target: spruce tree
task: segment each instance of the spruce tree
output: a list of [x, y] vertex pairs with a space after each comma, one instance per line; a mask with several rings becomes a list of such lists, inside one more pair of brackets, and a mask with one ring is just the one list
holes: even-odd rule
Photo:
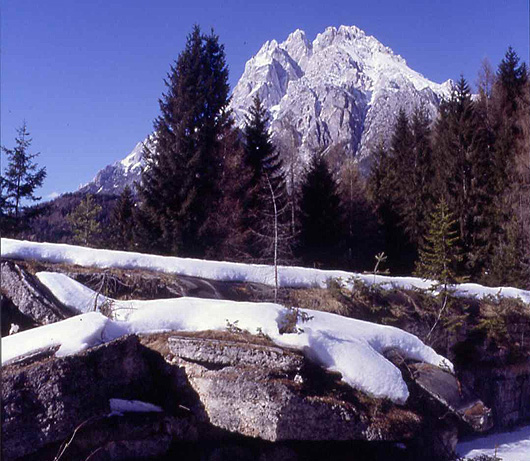
[[377, 219], [368, 198], [367, 186], [366, 182], [362, 177], [358, 167], [353, 158], [347, 158], [340, 170], [339, 192], [344, 218], [344, 245], [345, 251], [341, 260], [346, 268], [359, 271], [371, 269], [373, 256], [380, 248], [382, 243], [378, 232]]
[[39, 155], [38, 153], [32, 154], [28, 152], [32, 141], [28, 132], [26, 122], [21, 126], [17, 131], [18, 135], [15, 140], [15, 146], [12, 150], [2, 146], [2, 150], [7, 157], [8, 164], [3, 177], [1, 179], [2, 192], [1, 207], [2, 205], [1, 214], [10, 218], [15, 228], [20, 227], [20, 220], [21, 214], [24, 209], [23, 201], [38, 201], [41, 197], [35, 196], [35, 190], [41, 186], [46, 176], [46, 171], [45, 167], [39, 168], [33, 160]]
[[400, 201], [400, 215], [403, 228], [410, 241], [415, 246], [415, 253], [420, 245], [425, 234], [427, 220], [434, 207], [434, 192], [432, 188], [432, 180], [434, 173], [432, 162], [431, 129], [431, 120], [423, 107], [418, 107], [413, 111], [411, 122], [412, 144], [409, 149], [410, 160], [406, 163], [409, 167], [408, 171], [402, 170], [401, 182], [403, 183]]
[[431, 215], [428, 225], [428, 229], [419, 252], [419, 259], [416, 264], [415, 274], [426, 279], [432, 279], [437, 281], [442, 285], [446, 286], [457, 281], [456, 269], [457, 263], [461, 260], [461, 256], [458, 245], [459, 240], [457, 227], [457, 223], [449, 209], [446, 201], [442, 198]]
[[478, 136], [479, 128], [477, 113], [467, 81], [461, 76], [452, 93], [450, 100], [443, 102], [440, 107], [440, 113], [434, 128], [434, 143], [433, 162], [436, 174], [434, 183], [438, 196], [444, 196], [458, 223], [458, 230], [463, 252], [463, 260], [462, 265], [469, 271], [475, 272], [485, 263], [478, 261], [472, 262], [472, 254], [478, 254], [480, 244], [476, 236], [480, 229], [476, 225], [486, 218], [481, 209], [473, 206], [474, 202], [480, 195], [476, 189], [480, 184], [475, 176], [477, 169], [482, 167], [487, 159], [479, 158], [487, 153], [484, 149], [484, 138]]
[[74, 211], [67, 216], [67, 219], [73, 229], [74, 237], [74, 241], [85, 246], [92, 246], [97, 243], [97, 240], [101, 233], [101, 227], [98, 220], [102, 210], [101, 206], [96, 203], [92, 194], [87, 194], [85, 197], [74, 210]]
[[[496, 181], [495, 194], [495, 206], [499, 230], [495, 244], [493, 260], [486, 279], [492, 284], [514, 284], [521, 286], [528, 286], [528, 268], [530, 262], [530, 186], [530, 85], [526, 64], [521, 62], [513, 49], [509, 48], [497, 71], [497, 78], [492, 91], [492, 99], [494, 126], [494, 169]], [[514, 266], [513, 259], [507, 255], [518, 255], [516, 259], [518, 267]]]
[[323, 155], [317, 154], [311, 158], [308, 169], [301, 187], [299, 244], [298, 249], [301, 258], [309, 265], [325, 265], [329, 267], [336, 266], [341, 255], [341, 246], [344, 235], [344, 218], [337, 185]]
[[221, 197], [221, 184], [224, 159], [221, 154], [223, 137], [231, 128], [232, 123], [228, 108], [229, 95], [228, 74], [223, 47], [214, 33], [205, 36], [196, 25], [188, 38], [185, 48], [171, 68], [166, 81], [167, 91], [159, 101], [161, 114], [154, 122], [154, 139], [151, 147], [145, 150], [146, 165], [140, 188], [143, 210], [155, 228], [153, 234], [160, 252], [176, 252], [185, 256], [203, 257], [209, 249], [218, 243], [212, 234]]
[[291, 258], [290, 211], [283, 163], [279, 154], [272, 143], [268, 129], [268, 118], [266, 110], [256, 95], [249, 110], [244, 131], [244, 168], [248, 175], [247, 180], [242, 176], [243, 216], [242, 222], [244, 235], [244, 245], [243, 252], [248, 260], [264, 262], [269, 262], [274, 253], [275, 241], [274, 235], [277, 234], [278, 253], [279, 259], [285, 262]]
[[112, 226], [115, 231], [113, 241], [116, 247], [121, 250], [129, 250], [133, 248], [134, 211], [135, 204], [131, 189], [127, 184], [117, 201], [114, 207], [112, 215]]
[[415, 257], [415, 249], [410, 237], [406, 233], [403, 216], [411, 199], [410, 185], [413, 179], [411, 176], [414, 171], [413, 144], [413, 135], [408, 117], [404, 110], [400, 110], [394, 125], [389, 148], [385, 149], [381, 144], [374, 153], [375, 160], [369, 181], [369, 189], [382, 230], [384, 238], [384, 246], [383, 250], [387, 255], [392, 272], [403, 273], [408, 273], [412, 270]]

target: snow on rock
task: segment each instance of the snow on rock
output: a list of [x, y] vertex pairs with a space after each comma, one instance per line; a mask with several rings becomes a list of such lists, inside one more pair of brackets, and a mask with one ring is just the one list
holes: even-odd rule
[[488, 436], [462, 442], [457, 445], [456, 451], [462, 456], [470, 459], [484, 455], [493, 457], [495, 455], [503, 461], [528, 461], [530, 458], [530, 426], [525, 426], [511, 432], [501, 433], [495, 433]]
[[113, 398], [109, 399], [109, 403], [112, 415], [121, 414], [131, 412], [139, 412], [143, 413], [148, 412], [163, 412], [162, 408], [156, 405], [150, 403], [137, 400], [128, 400], [122, 399]]
[[64, 356], [74, 354], [93, 346], [112, 340], [126, 333], [122, 326], [99, 313], [92, 312], [47, 325], [31, 329], [2, 338], [1, 343], [2, 364], [12, 360], [40, 350], [56, 346], [60, 346], [55, 355]]
[[[387, 349], [395, 348], [405, 357], [444, 367], [452, 371], [453, 367], [449, 361], [424, 344], [415, 336], [394, 327], [384, 326], [327, 313], [308, 310], [301, 311], [308, 317], [305, 321], [298, 317], [299, 333], [280, 334], [280, 328], [291, 311], [277, 304], [227, 301], [192, 298], [179, 298], [147, 301], [125, 301], [109, 300], [123, 320], [111, 320], [96, 312], [86, 313], [63, 321], [10, 336], [2, 339], [2, 360], [6, 361], [45, 347], [60, 345], [58, 355], [72, 354], [129, 333], [159, 332], [177, 330], [183, 331], [226, 330], [231, 324], [255, 334], [260, 331], [269, 336], [276, 344], [301, 350], [311, 359], [328, 369], [340, 372], [345, 382], [355, 388], [377, 397], [388, 398], [397, 403], [403, 403], [408, 399], [409, 392], [399, 370], [382, 355]], [[59, 293], [69, 306], [90, 306], [97, 293], [64, 276], [54, 278], [47, 273], [38, 273], [39, 278], [54, 294]]]
[[54, 286], [53, 294], [61, 303], [80, 314], [98, 310], [105, 304], [109, 302], [108, 298], [95, 292], [89, 288], [79, 283], [75, 282], [70, 278], [63, 274], [52, 272], [40, 272], [36, 275], [40, 282], [47, 286]]
[[[133, 269], [142, 269], [221, 281], [250, 282], [274, 285], [274, 270], [273, 266], [202, 260], [197, 259], [152, 255], [130, 252], [88, 248], [70, 245], [33, 242], [1, 238], [1, 253], [4, 258], [35, 260], [48, 262], [73, 264], [86, 267]], [[339, 279], [348, 284], [354, 279], [362, 280], [366, 285], [381, 284], [382, 288], [422, 289], [430, 290], [435, 282], [414, 277], [396, 277], [354, 273], [336, 270], [322, 270], [310, 268], [284, 266], [279, 268], [279, 285], [283, 287], [326, 287], [330, 279]], [[530, 291], [507, 287], [485, 287], [471, 282], [453, 286], [455, 296], [467, 296], [480, 298], [492, 296], [517, 298], [530, 305]], [[82, 305], [76, 309], [81, 312], [87, 312]]]

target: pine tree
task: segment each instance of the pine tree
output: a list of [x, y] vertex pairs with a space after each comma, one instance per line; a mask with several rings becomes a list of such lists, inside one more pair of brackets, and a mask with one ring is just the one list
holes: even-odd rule
[[290, 211], [283, 163], [270, 138], [267, 113], [258, 96], [253, 99], [253, 105], [249, 110], [244, 131], [244, 166], [248, 174], [247, 180], [242, 182], [243, 210], [244, 253], [249, 260], [265, 262], [270, 262], [275, 252], [275, 239], [273, 235], [277, 235], [277, 254], [279, 259], [285, 262], [291, 258]]
[[467, 82], [462, 75], [452, 92], [451, 99], [442, 103], [440, 107], [440, 113], [434, 129], [434, 143], [433, 162], [436, 174], [434, 184], [439, 197], [444, 196], [458, 223], [458, 230], [463, 252], [462, 265], [469, 271], [477, 271], [473, 266], [481, 267], [484, 262], [472, 261], [471, 255], [479, 253], [476, 245], [480, 246], [476, 237], [479, 230], [476, 225], [484, 218], [479, 208], [472, 205], [479, 195], [476, 190], [478, 184], [474, 175], [478, 163], [484, 165], [484, 160], [478, 157], [488, 154], [484, 150], [484, 139], [478, 135], [479, 127], [477, 113]]
[[101, 227], [98, 221], [99, 216], [102, 210], [101, 206], [96, 203], [92, 194], [87, 194], [83, 200], [79, 204], [72, 213], [68, 214], [67, 218], [72, 227], [74, 234], [74, 242], [87, 246], [95, 244], [101, 232]]
[[449, 209], [446, 201], [442, 198], [436, 207], [429, 220], [427, 233], [419, 252], [419, 259], [416, 264], [415, 274], [424, 278], [436, 280], [442, 285], [446, 286], [457, 281], [456, 270], [456, 265], [461, 259], [461, 254], [459, 253], [457, 223]]
[[406, 232], [403, 216], [409, 200], [411, 200], [409, 188], [414, 170], [413, 143], [414, 139], [409, 120], [404, 110], [400, 110], [393, 128], [389, 149], [379, 146], [374, 154], [375, 160], [369, 181], [369, 190], [382, 230], [384, 241], [384, 251], [388, 256], [389, 262], [392, 272], [403, 273], [410, 273], [415, 257], [415, 248]]
[[223, 47], [214, 33], [203, 35], [197, 25], [188, 37], [185, 49], [172, 67], [165, 82], [168, 89], [159, 102], [161, 114], [154, 122], [154, 143], [145, 152], [146, 164], [140, 188], [143, 209], [155, 227], [153, 235], [157, 240], [156, 245], [160, 251], [175, 252], [187, 256], [204, 256], [209, 249], [218, 243], [212, 234], [221, 197], [220, 183], [223, 169], [222, 141], [232, 124], [228, 108], [229, 93], [228, 74]]
[[[486, 280], [494, 284], [515, 284], [523, 287], [528, 285], [528, 267], [530, 263], [530, 196], [530, 85], [526, 64], [521, 62], [513, 49], [509, 48], [499, 67], [491, 98], [495, 141], [494, 145], [495, 205], [499, 229], [495, 243], [493, 260]], [[515, 260], [508, 255], [518, 255]]]
[[339, 193], [341, 200], [341, 204], [344, 215], [345, 249], [342, 259], [346, 268], [359, 271], [371, 269], [373, 256], [378, 250], [382, 244], [378, 231], [377, 219], [368, 198], [367, 186], [366, 182], [362, 177], [358, 167], [353, 158], [348, 158], [344, 163], [340, 172]]
[[300, 214], [300, 227], [298, 252], [307, 265], [317, 265], [337, 266], [338, 261], [341, 256], [340, 251], [344, 235], [343, 211], [341, 205], [337, 184], [330, 171], [323, 155], [317, 154], [311, 158], [301, 189]]
[[7, 155], [8, 163], [4, 176], [1, 180], [2, 184], [1, 214], [9, 216], [12, 220], [15, 227], [20, 227], [20, 222], [21, 212], [25, 209], [23, 205], [23, 201], [37, 201], [41, 198], [35, 195], [35, 190], [41, 186], [46, 176], [46, 167], [38, 168], [37, 164], [32, 160], [40, 154], [31, 154], [28, 152], [32, 141], [25, 121], [22, 126], [17, 131], [18, 135], [15, 140], [16, 146], [12, 149], [2, 147], [2, 151]]
[[121, 250], [129, 250], [133, 248], [134, 208], [135, 204], [131, 189], [127, 184], [117, 201], [114, 207], [112, 215], [112, 225], [115, 231], [113, 241], [116, 247]]

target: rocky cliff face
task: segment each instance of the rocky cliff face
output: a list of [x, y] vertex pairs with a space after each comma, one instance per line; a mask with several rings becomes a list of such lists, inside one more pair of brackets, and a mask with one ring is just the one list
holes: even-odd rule
[[404, 59], [355, 26], [328, 27], [310, 43], [304, 31], [296, 30], [282, 44], [273, 40], [264, 44], [257, 54], [247, 62], [244, 73], [234, 90], [231, 103], [238, 123], [243, 124], [245, 115], [255, 96], [259, 96], [270, 112], [273, 137], [277, 145], [286, 152], [296, 152], [304, 162], [314, 152], [339, 150], [336, 161], [341, 162], [345, 156], [353, 156], [364, 165], [369, 159], [371, 150], [379, 140], [386, 140], [399, 109], [403, 108], [410, 113], [415, 106], [422, 106], [434, 118], [440, 99], [449, 95], [451, 82], [440, 85], [430, 81], [408, 67]]
[[[311, 42], [303, 31], [297, 29], [282, 43], [272, 40], [265, 43], [254, 57], [247, 62], [244, 72], [233, 91], [231, 105], [237, 124], [243, 126], [247, 112], [255, 96], [259, 96], [270, 113], [270, 128], [275, 143], [284, 156], [288, 166], [292, 165], [298, 173], [314, 152], [326, 152], [337, 166], [347, 157], [355, 158], [366, 173], [370, 164], [370, 154], [376, 143], [388, 140], [397, 113], [401, 107], [409, 113], [417, 106], [422, 106], [434, 119], [441, 98], [449, 96], [452, 83], [438, 84], [430, 81], [407, 66], [406, 61], [376, 39], [354, 26], [328, 27]], [[124, 187], [138, 181], [143, 167], [142, 147], [140, 142], [126, 158], [106, 167], [97, 174], [93, 181], [82, 187], [81, 191], [95, 193], [120, 193]]]
[[138, 143], [130, 153], [123, 159], [107, 166], [98, 172], [92, 181], [80, 187], [79, 192], [95, 194], [98, 193], [119, 195], [127, 185], [134, 191], [134, 183], [140, 180], [142, 171], [145, 165], [143, 157], [144, 143], [149, 143], [149, 137], [143, 141]]

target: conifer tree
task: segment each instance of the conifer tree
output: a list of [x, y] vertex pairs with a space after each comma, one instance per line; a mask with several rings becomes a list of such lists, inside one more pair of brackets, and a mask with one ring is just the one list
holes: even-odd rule
[[381, 144], [374, 153], [374, 163], [369, 181], [369, 189], [382, 230], [384, 241], [384, 251], [387, 255], [392, 272], [403, 273], [411, 273], [415, 256], [415, 248], [406, 232], [403, 217], [408, 201], [411, 200], [409, 187], [414, 169], [413, 146], [413, 135], [408, 118], [404, 110], [400, 110], [393, 128], [389, 149], [385, 149]]
[[[439, 197], [444, 196], [457, 221], [459, 236], [463, 252], [462, 266], [476, 275], [485, 264], [484, 257], [480, 257], [482, 243], [478, 237], [483, 223], [487, 220], [488, 213], [481, 196], [488, 187], [489, 176], [487, 175], [489, 158], [487, 147], [487, 137], [481, 136], [478, 114], [467, 82], [462, 75], [452, 92], [450, 100], [442, 103], [434, 131], [434, 155], [433, 162], [436, 174], [434, 184]], [[477, 174], [486, 176], [479, 178]]]
[[135, 202], [134, 201], [131, 189], [127, 184], [123, 191], [115, 204], [112, 215], [112, 224], [115, 231], [114, 239], [113, 240], [117, 248], [123, 250], [128, 250], [133, 248], [134, 211]]
[[357, 165], [351, 157], [344, 162], [340, 172], [339, 192], [344, 218], [344, 243], [345, 251], [342, 260], [346, 268], [359, 271], [371, 269], [373, 256], [381, 247], [382, 243], [378, 232], [377, 219], [368, 198], [366, 181], [362, 177]]
[[442, 285], [446, 286], [456, 282], [457, 278], [456, 273], [456, 265], [461, 260], [461, 256], [458, 245], [459, 238], [458, 236], [457, 223], [449, 209], [446, 201], [442, 198], [436, 207], [429, 220], [427, 233], [419, 252], [419, 260], [417, 261], [415, 274], [424, 278], [436, 280]]
[[410, 241], [414, 246], [416, 252], [425, 234], [428, 217], [433, 209], [434, 193], [432, 189], [432, 180], [434, 173], [432, 162], [431, 131], [430, 126], [432, 122], [423, 107], [416, 107], [412, 115], [411, 124], [412, 143], [409, 149], [409, 160], [405, 162], [406, 168], [401, 167], [400, 172], [402, 187], [402, 193], [399, 199], [399, 207], [402, 226]]
[[322, 264], [329, 266], [336, 266], [340, 257], [340, 251], [344, 235], [344, 229], [343, 212], [338, 191], [338, 187], [323, 155], [317, 154], [311, 158], [306, 175], [301, 187], [299, 244], [298, 250], [302, 259], [309, 265]]
[[10, 217], [15, 228], [19, 227], [20, 223], [21, 212], [24, 210], [23, 201], [37, 201], [41, 198], [35, 195], [35, 190], [41, 186], [46, 176], [46, 171], [45, 167], [39, 168], [33, 160], [39, 155], [38, 153], [32, 154], [28, 152], [32, 141], [28, 132], [26, 122], [21, 126], [17, 131], [18, 135], [15, 140], [15, 146], [12, 150], [2, 146], [2, 150], [7, 157], [8, 163], [4, 176], [1, 179], [2, 192], [1, 207], [2, 205], [1, 214]]
[[257, 95], [249, 111], [244, 130], [244, 165], [248, 174], [247, 182], [242, 182], [243, 210], [244, 251], [246, 258], [254, 261], [269, 262], [274, 253], [274, 236], [277, 232], [279, 258], [285, 262], [291, 258], [291, 245], [289, 205], [283, 163], [270, 138], [267, 112]]
[[186, 47], [170, 70], [166, 81], [167, 91], [159, 101], [161, 114], [154, 122], [154, 140], [151, 147], [145, 149], [146, 167], [143, 173], [140, 189], [143, 210], [155, 228], [152, 236], [157, 239], [156, 245], [162, 252], [177, 252], [182, 255], [201, 257], [218, 243], [212, 234], [221, 197], [221, 184], [224, 159], [221, 154], [223, 138], [231, 130], [232, 124], [228, 108], [229, 93], [228, 74], [223, 47], [214, 33], [205, 36], [196, 25], [187, 40]]
[[85, 197], [67, 218], [72, 227], [74, 234], [74, 242], [87, 246], [95, 244], [101, 232], [101, 227], [98, 220], [100, 214], [102, 210], [101, 206], [96, 203], [92, 194], [87, 194]]
[[[495, 204], [499, 229], [495, 243], [493, 262], [486, 278], [492, 284], [515, 284], [519, 286], [528, 286], [528, 267], [530, 263], [530, 188], [530, 85], [526, 64], [521, 62], [513, 49], [509, 48], [499, 67], [491, 97], [493, 109], [495, 144], [494, 142]], [[515, 259], [509, 255], [518, 255]]]

